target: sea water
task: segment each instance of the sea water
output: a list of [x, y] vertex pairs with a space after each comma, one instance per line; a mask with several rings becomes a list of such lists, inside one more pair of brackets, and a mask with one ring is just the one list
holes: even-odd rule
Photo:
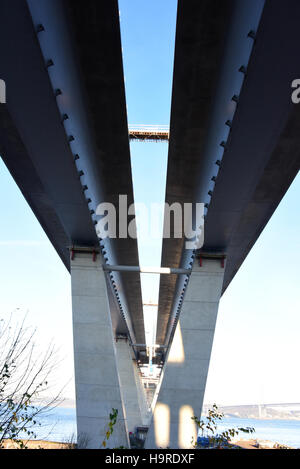
[[37, 424], [31, 429], [34, 431], [36, 440], [43, 440], [66, 443], [76, 442], [76, 412], [74, 408], [57, 407], [57, 408], [50, 409], [36, 417]]
[[[256, 433], [250, 434], [240, 433], [239, 436], [244, 439], [257, 439], [268, 440], [283, 444], [295, 448], [300, 448], [300, 420], [271, 420], [236, 418], [232, 417], [230, 418], [225, 418], [218, 425], [217, 431], [220, 432], [226, 429], [241, 427], [253, 427]], [[69, 408], [57, 407], [45, 415], [40, 417], [38, 420], [41, 425], [36, 425], [34, 429], [36, 435], [36, 439], [42, 439], [51, 441], [66, 442], [76, 441], [76, 413], [74, 408]]]
[[222, 431], [226, 429], [242, 427], [242, 428], [251, 427], [255, 429], [254, 434], [249, 434], [240, 432], [238, 436], [245, 440], [252, 439], [268, 440], [282, 444], [294, 448], [300, 448], [300, 420], [267, 419], [269, 420], [237, 418], [231, 417], [233, 418], [223, 418], [221, 423], [218, 426], [218, 432]]

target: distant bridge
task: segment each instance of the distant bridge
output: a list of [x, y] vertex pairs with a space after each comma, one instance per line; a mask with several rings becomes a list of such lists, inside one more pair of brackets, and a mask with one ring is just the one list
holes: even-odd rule
[[144, 141], [148, 140], [153, 141], [169, 141], [169, 126], [147, 125], [137, 125], [133, 126], [129, 125], [129, 139], [132, 140]]

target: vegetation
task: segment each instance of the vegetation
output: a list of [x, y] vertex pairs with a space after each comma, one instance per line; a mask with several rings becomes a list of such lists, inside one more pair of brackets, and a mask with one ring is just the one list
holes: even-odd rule
[[217, 404], [214, 404], [211, 409], [208, 410], [208, 415], [204, 420], [196, 417], [197, 416], [192, 417], [201, 433], [201, 437], [196, 440], [198, 441], [192, 441], [194, 448], [199, 449], [203, 449], [204, 447], [211, 448], [235, 448], [235, 446], [229, 442], [241, 432], [249, 434], [255, 433], [255, 429], [251, 427], [241, 428], [233, 428], [225, 430], [220, 433], [217, 433], [218, 423], [224, 418], [224, 414], [218, 410]]
[[[44, 354], [39, 354], [34, 339], [36, 331], [25, 326], [25, 318], [19, 323], [14, 321], [13, 315], [6, 321], [0, 319], [0, 448], [4, 447], [4, 440], [11, 439], [18, 443], [20, 449], [26, 448], [26, 441], [36, 437], [34, 427], [42, 425], [38, 422], [38, 416], [47, 412], [59, 402], [59, 393], [45, 402], [42, 400], [45, 390], [49, 392], [48, 379], [57, 364], [56, 352], [53, 345], [49, 346]], [[38, 406], [33, 404], [37, 399], [41, 400]]]
[[[31, 439], [36, 438], [35, 427], [41, 425], [38, 418], [42, 414], [47, 412], [58, 404], [60, 393], [45, 402], [41, 401], [39, 405], [33, 404], [49, 389], [48, 382], [49, 376], [53, 374], [54, 369], [57, 364], [55, 348], [51, 344], [43, 355], [39, 354], [34, 339], [36, 331], [25, 326], [25, 318], [19, 323], [14, 321], [12, 314], [8, 321], [0, 320], [0, 448], [4, 447], [4, 440], [12, 440], [22, 449], [27, 448], [26, 443]], [[234, 448], [230, 441], [241, 432], [249, 434], [254, 433], [254, 429], [250, 427], [242, 428], [233, 428], [217, 433], [218, 426], [224, 415], [214, 403], [205, 419], [200, 419], [195, 416], [191, 418], [195, 421], [201, 436], [195, 441], [191, 441], [195, 449], [210, 448]], [[109, 416], [108, 427], [101, 447], [106, 448], [110, 437], [113, 433], [118, 417], [118, 409], [113, 408]], [[86, 441], [76, 445], [73, 437], [68, 448], [87, 447]], [[131, 447], [141, 447], [135, 436], [130, 434]]]
[[118, 413], [118, 409], [113, 408], [111, 413], [109, 414], [109, 418], [108, 429], [106, 432], [104, 440], [102, 442], [102, 447], [105, 448], [106, 448], [107, 444], [107, 442], [112, 434], [114, 429], [114, 425], [116, 424], [117, 420]]

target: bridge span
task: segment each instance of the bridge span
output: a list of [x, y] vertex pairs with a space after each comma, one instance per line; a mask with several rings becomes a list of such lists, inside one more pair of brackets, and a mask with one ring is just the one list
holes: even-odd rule
[[[265, 0], [179, 0], [178, 5], [170, 128], [128, 128], [125, 97], [118, 5], [117, 0], [0, 0], [0, 77], [6, 84], [6, 103], [0, 104], [0, 153], [12, 176], [71, 275], [72, 293], [77, 422], [78, 435], [85, 437], [89, 447], [98, 448], [104, 437], [111, 408], [118, 408], [118, 422], [110, 443], [113, 447], [129, 446], [128, 433], [141, 426], [149, 427], [145, 447], [187, 448], [196, 432], [192, 416], [201, 412], [220, 297], [232, 280], [295, 177], [299, 169], [300, 108], [291, 101], [291, 82], [300, 77], [299, 38], [300, 1]], [[165, 139], [169, 146], [166, 203], [205, 203], [205, 243], [199, 251], [185, 249], [185, 237], [164, 239], [162, 253], [161, 270], [155, 355], [154, 361], [162, 370], [150, 411], [139, 366], [148, 362], [143, 314], [137, 244], [136, 239], [125, 237], [99, 239], [96, 232], [98, 205], [102, 202], [113, 203], [117, 211], [117, 228], [119, 232], [119, 195], [126, 194], [128, 206], [133, 202], [129, 139]]]

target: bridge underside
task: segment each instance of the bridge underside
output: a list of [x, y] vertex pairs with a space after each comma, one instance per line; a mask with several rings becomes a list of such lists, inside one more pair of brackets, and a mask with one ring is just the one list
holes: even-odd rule
[[[119, 216], [119, 195], [127, 195], [128, 207], [133, 201], [133, 194], [120, 34], [118, 3], [114, 0], [38, 0], [0, 0], [0, 76], [7, 84], [7, 103], [0, 106], [0, 153], [9, 170], [72, 277], [72, 288], [78, 429], [93, 436], [90, 447], [97, 447], [104, 434], [103, 425], [112, 407], [120, 409], [118, 430], [115, 434], [115, 446], [128, 445], [128, 427], [149, 421], [133, 344], [146, 344], [139, 272], [107, 271], [102, 265], [139, 266], [137, 244], [133, 238], [99, 239], [96, 233], [97, 207], [101, 202], [113, 203]], [[290, 0], [288, 9], [282, 0], [267, 2], [262, 0], [179, 0], [178, 7], [170, 132], [164, 131], [163, 136], [169, 143], [166, 203], [205, 203], [205, 244], [198, 253], [184, 248], [185, 239], [164, 239], [161, 266], [192, 270], [189, 275], [161, 275], [156, 343], [163, 345], [157, 354], [166, 358], [160, 394], [155, 395], [156, 405], [147, 443], [148, 447], [162, 446], [187, 447], [195, 429], [191, 427], [191, 412], [200, 415], [208, 369], [219, 299], [228, 286], [299, 170], [300, 108], [291, 102], [291, 82], [300, 75], [298, 55], [300, 5], [298, 0]], [[160, 440], [155, 437], [161, 433], [161, 422], [169, 422]], [[203, 265], [193, 261], [196, 256], [203, 256]], [[115, 338], [126, 342], [115, 345]]]
[[[295, 177], [299, 169], [299, 142], [300, 108], [291, 102], [291, 84], [294, 78], [300, 75], [297, 44], [300, 39], [300, 33], [296, 19], [300, 9], [299, 2], [293, 1], [290, 9], [280, 2], [245, 1], [241, 2], [227, 1], [221, 2], [208, 0], [201, 2], [193, 1], [189, 2], [179, 1], [176, 38], [166, 196], [166, 202], [197, 202], [206, 204], [203, 252], [218, 251], [226, 254], [227, 260], [224, 278], [223, 293], [228, 286]], [[187, 281], [185, 277], [161, 276], [157, 333], [156, 343], [167, 344], [176, 324]], [[188, 268], [193, 259], [193, 252], [184, 249], [184, 239], [164, 239], [162, 254], [162, 266]]]
[[[0, 132], [1, 156], [66, 267], [70, 270], [69, 248], [73, 245], [101, 248], [103, 261], [112, 264], [138, 265], [137, 242], [133, 239], [103, 240], [100, 245], [95, 229], [97, 205], [103, 202], [113, 202], [118, 209], [118, 194], [127, 194], [129, 206], [133, 201], [133, 194], [119, 24], [119, 15], [117, 1], [105, 2], [79, 2], [55, 0], [47, 1], [1, 0], [0, 51], [1, 55], [0, 74], [7, 84], [7, 104], [0, 107]], [[109, 276], [115, 304], [113, 319], [116, 334], [129, 333], [133, 342], [145, 343], [145, 339], [139, 274], [114, 273]]]

